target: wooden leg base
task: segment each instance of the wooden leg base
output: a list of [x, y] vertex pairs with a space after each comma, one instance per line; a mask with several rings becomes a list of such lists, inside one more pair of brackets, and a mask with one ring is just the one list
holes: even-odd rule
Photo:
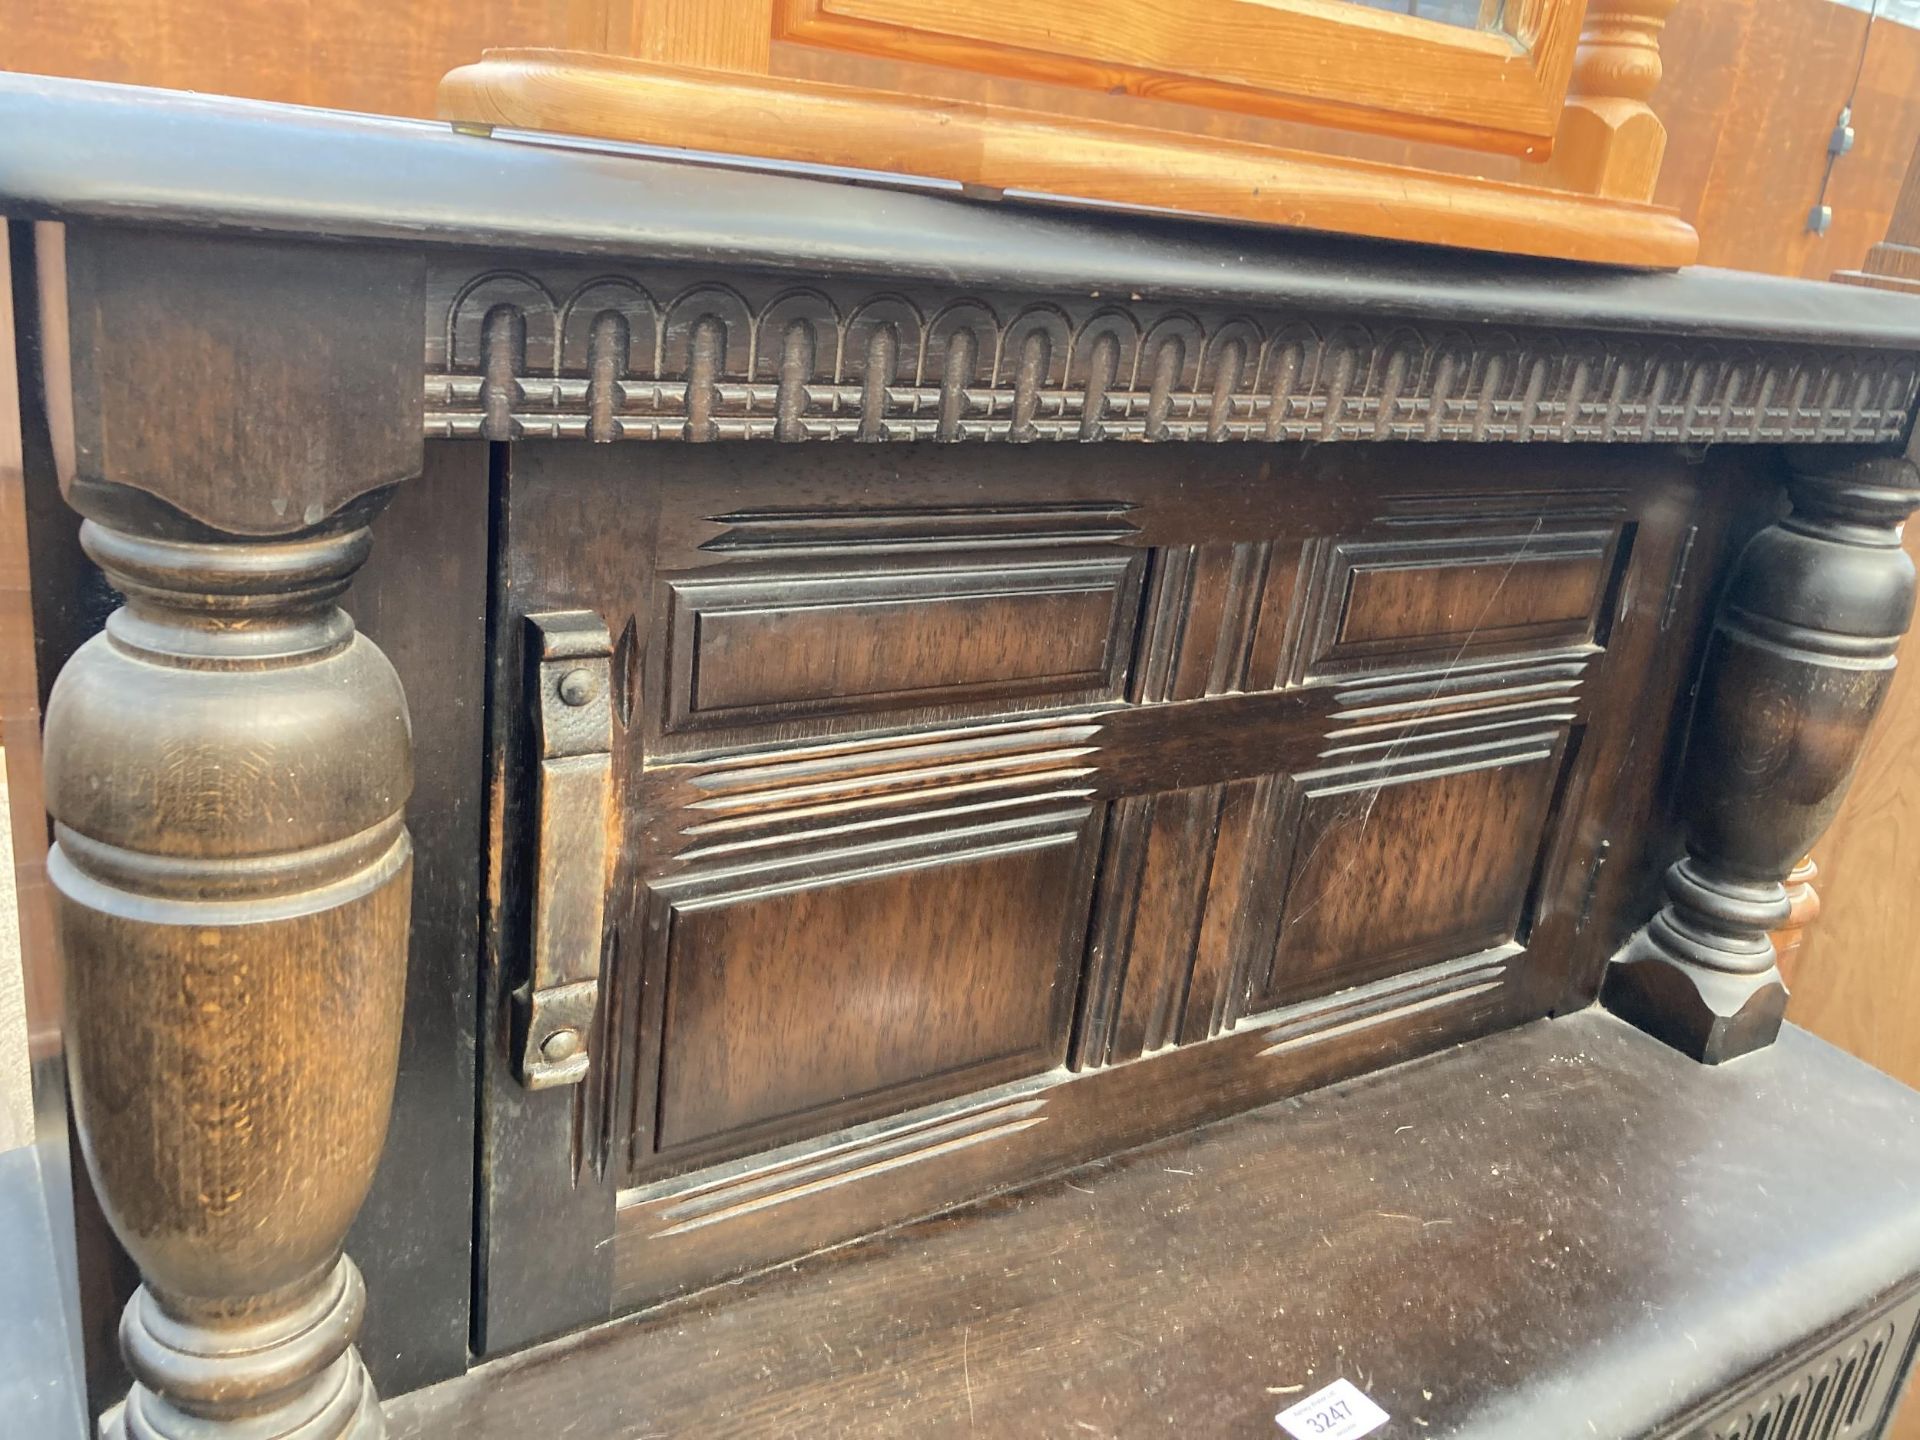
[[1782, 1025], [1788, 992], [1776, 965], [1750, 974], [1717, 970], [1660, 952], [1644, 935], [1636, 939], [1608, 971], [1600, 998], [1609, 1011], [1703, 1064], [1720, 1064], [1773, 1044]]
[[128, 1304], [121, 1325], [121, 1345], [137, 1381], [125, 1401], [102, 1421], [103, 1440], [382, 1440], [385, 1430], [377, 1395], [353, 1344], [365, 1306], [365, 1286], [352, 1262], [343, 1257], [314, 1286], [269, 1316], [183, 1318], [178, 1312], [192, 1307], [167, 1305], [144, 1286]]
[[[288, 1432], [260, 1432], [273, 1434], [275, 1440], [336, 1440], [385, 1440], [386, 1430], [378, 1397], [356, 1357], [352, 1357], [359, 1374], [359, 1403], [346, 1418], [346, 1428], [326, 1430], [300, 1429]], [[126, 1418], [128, 1402], [124, 1401], [103, 1413], [98, 1426], [99, 1440], [143, 1440], [147, 1437], [165, 1435], [166, 1440], [175, 1440], [176, 1435], [191, 1436], [193, 1440], [222, 1433], [204, 1428], [199, 1431], [180, 1432], [155, 1430], [147, 1423], [148, 1415], [143, 1410], [135, 1426], [129, 1427]], [[254, 1431], [236, 1432], [252, 1439]]]
[[1837, 810], [1885, 693], [1914, 607], [1915, 567], [1902, 548], [1900, 526], [1920, 503], [1920, 472], [1911, 462], [1868, 450], [1789, 451], [1791, 514], [1753, 536], [1736, 565], [1703, 663], [1679, 793], [1678, 816], [1685, 824], [1686, 854], [1665, 872], [1666, 905], [1614, 960], [1601, 987], [1605, 1007], [1701, 1062], [1717, 1064], [1771, 1044], [1780, 1032], [1788, 994], [1770, 936], [1795, 916], [1786, 883]]

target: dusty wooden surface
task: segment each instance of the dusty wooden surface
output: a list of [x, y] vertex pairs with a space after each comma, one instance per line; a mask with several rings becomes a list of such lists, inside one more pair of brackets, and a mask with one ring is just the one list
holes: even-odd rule
[[[539, 1431], [576, 1440], [649, 1436], [1022, 1436], [1275, 1435], [1274, 1411], [1344, 1374], [1397, 1418], [1390, 1436], [1643, 1435], [1759, 1365], [1787, 1326], [1817, 1332], [1920, 1263], [1920, 1098], [1795, 1029], [1774, 1048], [1709, 1071], [1594, 1011], [1523, 1028], [1134, 1151], [949, 1218], [928, 1221], [504, 1361], [387, 1406], [394, 1440], [505, 1440]], [[1771, 1292], [1771, 1275], [1794, 1274], [1792, 1301]], [[1782, 1261], [1757, 1270], [1737, 1258], [1765, 1253]]]

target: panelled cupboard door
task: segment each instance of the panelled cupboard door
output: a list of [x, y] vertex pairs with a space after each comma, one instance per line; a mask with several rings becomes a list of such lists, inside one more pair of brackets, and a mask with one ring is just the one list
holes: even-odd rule
[[490, 1005], [524, 980], [536, 833], [535, 816], [527, 617], [580, 611], [611, 640], [613, 830], [595, 1025], [582, 1084], [529, 1091], [513, 1077], [505, 1017], [485, 1063], [483, 1350], [494, 1351], [800, 1254], [1308, 1086], [1551, 1011], [1615, 940], [1593, 914], [1607, 843], [1650, 804], [1659, 765], [1636, 738], [1665, 731], [1687, 657], [1674, 653], [1705, 582], [1685, 583], [1712, 487], [1679, 456], [1558, 448], [1098, 446], [1064, 450], [918, 445], [546, 447], [518, 444], [500, 474], [494, 713], [495, 866]]
[[977, 70], [992, 74], [1165, 99], [1539, 157], [1547, 154], [1567, 91], [1585, 3], [1581, 0], [1111, 0], [1008, 5], [992, 0], [772, 0], [774, 38], [804, 45]]

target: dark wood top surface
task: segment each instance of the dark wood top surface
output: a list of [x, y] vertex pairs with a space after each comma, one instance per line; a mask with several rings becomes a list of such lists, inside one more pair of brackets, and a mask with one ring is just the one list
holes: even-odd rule
[[1920, 299], [1851, 287], [1706, 269], [1646, 272], [1133, 214], [962, 199], [944, 182], [887, 176], [885, 184], [848, 185], [843, 174], [774, 173], [679, 152], [524, 135], [465, 136], [444, 125], [36, 76], [0, 74], [0, 214], [634, 258], [833, 275], [878, 275], [947, 284], [1155, 300], [1207, 301], [1476, 323], [1920, 349]]
[[1524, 1440], [1642, 1435], [1885, 1292], [1888, 1278], [1920, 1271], [1920, 1096], [1790, 1026], [1777, 1046], [1719, 1068], [1704, 1068], [1591, 1010], [1505, 1034], [1168, 1140], [946, 1219], [924, 1223], [506, 1361], [388, 1405], [395, 1440], [722, 1436], [1275, 1436], [1274, 1412], [1341, 1375], [1355, 1380], [1394, 1417], [1379, 1435]]

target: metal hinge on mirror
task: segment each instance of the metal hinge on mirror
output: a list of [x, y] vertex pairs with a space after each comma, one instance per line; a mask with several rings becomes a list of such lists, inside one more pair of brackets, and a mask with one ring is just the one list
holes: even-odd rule
[[530, 1089], [579, 1084], [590, 1068], [589, 1041], [597, 1006], [612, 799], [611, 636], [598, 615], [588, 611], [560, 611], [526, 616], [530, 717], [538, 762], [531, 815], [533, 837], [529, 978], [513, 995], [513, 1046], [518, 1077]]

